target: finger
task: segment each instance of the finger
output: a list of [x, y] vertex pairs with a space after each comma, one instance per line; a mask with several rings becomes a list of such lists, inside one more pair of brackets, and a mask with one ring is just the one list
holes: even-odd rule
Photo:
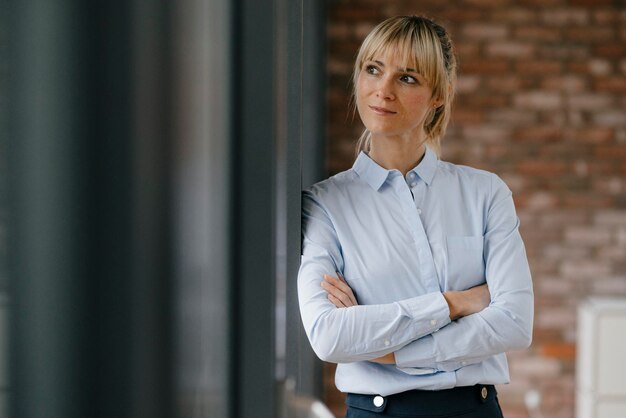
[[348, 306], [358, 305], [357, 301], [351, 289], [347, 286], [342, 286], [340, 282], [337, 279], [325, 281], [326, 285], [322, 287], [329, 292], [333, 292], [334, 296], [340, 299]]
[[327, 293], [331, 294], [338, 299], [347, 307], [355, 305], [349, 295], [344, 292], [339, 288], [330, 283], [326, 282], [322, 287], [327, 291]]
[[340, 289], [344, 293], [349, 296], [353, 303], [356, 304], [356, 298], [355, 298], [352, 290], [346, 282], [338, 279], [332, 276], [326, 275], [325, 274], [325, 278], [327, 278], [327, 281], [334, 285], [336, 287]]
[[343, 302], [331, 294], [329, 292], [328, 297], [329, 301], [339, 308], [342, 308], [347, 307], [342, 303]]
[[354, 292], [345, 279], [341, 273], [337, 271], [337, 275], [339, 279], [347, 288], [347, 294], [349, 297], [353, 305], [358, 305]]

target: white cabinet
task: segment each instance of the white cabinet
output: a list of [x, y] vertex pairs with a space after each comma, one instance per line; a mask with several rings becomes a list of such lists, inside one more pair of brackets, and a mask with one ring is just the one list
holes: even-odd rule
[[626, 418], [626, 299], [591, 298], [580, 304], [578, 312], [577, 373], [577, 418]]

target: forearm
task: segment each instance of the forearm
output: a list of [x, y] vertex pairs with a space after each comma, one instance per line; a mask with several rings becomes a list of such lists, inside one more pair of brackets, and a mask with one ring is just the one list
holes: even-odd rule
[[395, 358], [399, 367], [424, 367], [447, 371], [454, 370], [469, 364], [481, 361], [496, 354], [515, 349], [527, 348], [532, 339], [533, 303], [532, 289], [528, 289], [517, 291], [515, 296], [497, 299], [486, 309], [478, 313], [456, 320], [437, 332], [412, 342], [395, 353]]
[[[450, 321], [479, 312], [486, 308], [490, 302], [490, 295], [487, 285], [482, 285], [462, 291], [449, 291], [442, 294], [448, 305]], [[371, 361], [383, 364], [396, 364], [396, 360], [394, 352], [372, 360]], [[426, 342], [432, 342], [431, 333], [427, 336], [421, 337], [419, 341]], [[433, 364], [427, 367], [432, 368]]]
[[311, 299], [301, 304], [303, 323], [313, 349], [322, 360], [336, 363], [370, 360], [397, 350], [411, 341], [431, 333], [449, 322], [449, 313], [445, 301], [439, 292], [388, 304], [357, 306], [346, 308], [337, 308], [329, 302], [325, 295]]

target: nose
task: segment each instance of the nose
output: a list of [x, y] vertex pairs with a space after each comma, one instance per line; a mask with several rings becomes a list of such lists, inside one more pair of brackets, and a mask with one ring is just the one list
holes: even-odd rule
[[394, 86], [393, 82], [393, 78], [388, 76], [380, 78], [377, 86], [376, 93], [376, 97], [382, 99], [387, 100], [391, 100], [395, 99]]

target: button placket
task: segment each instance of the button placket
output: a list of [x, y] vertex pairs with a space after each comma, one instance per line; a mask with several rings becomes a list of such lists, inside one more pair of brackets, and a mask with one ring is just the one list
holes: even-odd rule
[[439, 281], [430, 244], [424, 226], [422, 219], [422, 208], [427, 186], [424, 181], [419, 181], [418, 185], [413, 191], [414, 201], [414, 205], [412, 209], [413, 214], [410, 216], [415, 225], [417, 250], [419, 255], [421, 271], [421, 277], [424, 278], [427, 289], [432, 292], [440, 290]]
[[406, 219], [415, 242], [416, 248], [416, 255], [419, 261], [420, 269], [420, 276], [424, 282], [424, 285], [429, 292], [435, 292], [440, 290], [439, 282], [430, 245], [421, 219], [416, 206], [421, 206], [424, 197], [426, 184], [420, 180], [413, 192], [408, 186], [405, 181], [398, 181], [402, 176], [395, 177], [394, 189], [399, 196], [404, 210]]

